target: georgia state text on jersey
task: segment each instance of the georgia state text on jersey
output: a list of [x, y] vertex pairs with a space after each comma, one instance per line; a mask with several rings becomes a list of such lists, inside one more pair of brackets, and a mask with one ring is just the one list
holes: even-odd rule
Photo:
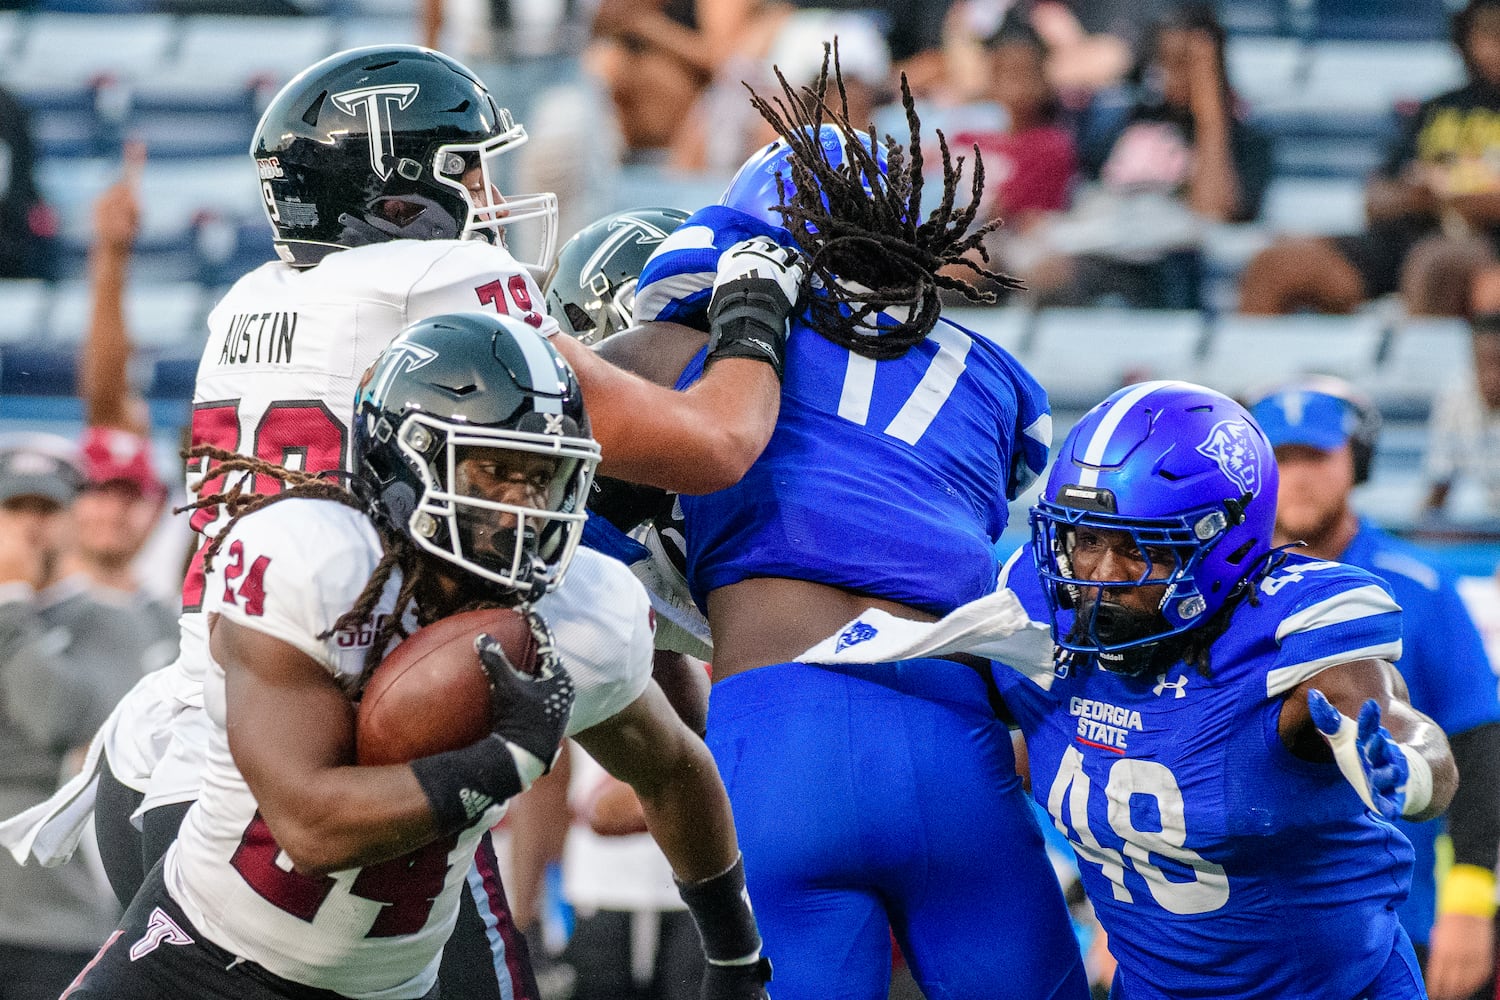
[[[503, 804], [462, 832], [392, 861], [320, 877], [301, 874], [287, 865], [231, 755], [225, 725], [225, 676], [211, 660], [204, 681], [204, 705], [213, 723], [201, 791], [167, 857], [165, 876], [170, 893], [205, 937], [287, 979], [354, 997], [398, 1000], [422, 996], [435, 981], [441, 950], [456, 920], [458, 897], [480, 837], [501, 815]], [[207, 580], [204, 609], [291, 644], [326, 667], [348, 693], [357, 684], [371, 637], [368, 630], [320, 637], [359, 595], [381, 555], [380, 543], [366, 515], [336, 502], [294, 498], [248, 516], [235, 527]], [[572, 735], [607, 719], [639, 697], [650, 679], [652, 640], [649, 604], [642, 588], [622, 565], [594, 552], [578, 552], [563, 583], [534, 606], [553, 628], [560, 654], [576, 684], [577, 697], [567, 732]], [[399, 580], [391, 580], [375, 612], [391, 612]]]
[[[997, 344], [948, 320], [940, 320], [925, 340], [895, 360], [877, 362], [834, 344], [796, 318], [791, 324], [780, 413], [773, 437], [739, 484], [714, 494], [681, 498], [688, 524], [688, 578], [700, 606], [708, 592], [751, 576], [787, 576], [864, 592], [941, 614], [993, 590], [997, 568], [991, 545], [1008, 521], [1007, 501], [1024, 489], [1046, 464], [1052, 426], [1044, 392], [1019, 363]], [[637, 319], [644, 300], [651, 315], [693, 321], [704, 281], [711, 283], [717, 254], [748, 234], [787, 239], [787, 234], [732, 209], [714, 205], [693, 215], [660, 246], [641, 274]], [[702, 374], [702, 353], [683, 371], [679, 389]]]
[[[1327, 667], [1357, 659], [1399, 659], [1401, 613], [1383, 582], [1360, 569], [1293, 554], [1257, 585], [1256, 599], [1234, 609], [1231, 627], [1212, 645], [1210, 677], [1180, 663], [1156, 677], [1132, 678], [1089, 665], [1061, 667], [1040, 686], [999, 663], [993, 668], [1000, 693], [1027, 737], [1033, 795], [1075, 847], [1086, 886], [1118, 962], [1120, 995], [1129, 997], [1354, 998], [1387, 966], [1400, 933], [1395, 910], [1410, 886], [1412, 848], [1394, 827], [1368, 811], [1334, 764], [1302, 761], [1285, 748], [1276, 728], [1286, 694]], [[1006, 579], [1035, 619], [1048, 616], [1029, 546], [1006, 566]]]

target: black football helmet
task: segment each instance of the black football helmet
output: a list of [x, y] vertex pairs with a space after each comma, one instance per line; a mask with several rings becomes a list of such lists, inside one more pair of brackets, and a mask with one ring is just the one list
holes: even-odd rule
[[[295, 76], [272, 100], [258, 124], [250, 151], [257, 164], [265, 207], [278, 255], [294, 266], [311, 266], [338, 249], [402, 238], [423, 239], [483, 238], [499, 243], [503, 226], [539, 219], [542, 245], [527, 263], [545, 268], [551, 260], [556, 237], [557, 203], [552, 193], [502, 198], [497, 187], [496, 157], [525, 143], [526, 133], [469, 69], [439, 52], [415, 46], [393, 45], [351, 49], [328, 57]], [[478, 166], [482, 185], [473, 177], [464, 178]]]
[[562, 245], [546, 285], [546, 308], [564, 331], [588, 345], [632, 326], [637, 280], [652, 252], [689, 216], [672, 208], [640, 208], [613, 213], [585, 227]]
[[[365, 374], [356, 397], [353, 448], [354, 485], [377, 520], [408, 536], [418, 547], [516, 595], [521, 601], [532, 600], [557, 587], [582, 535], [586, 500], [600, 452], [590, 433], [579, 387], [571, 368], [537, 330], [510, 316], [466, 313], [432, 316], [406, 328], [382, 353]], [[545, 500], [534, 507], [499, 501], [468, 484], [475, 482], [474, 462], [495, 482], [524, 467], [527, 482]]]

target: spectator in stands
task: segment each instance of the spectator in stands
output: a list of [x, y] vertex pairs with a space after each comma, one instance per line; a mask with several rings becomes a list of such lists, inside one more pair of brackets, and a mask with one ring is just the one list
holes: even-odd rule
[[1003, 18], [1003, 26], [1025, 26], [1035, 31], [1045, 44], [1047, 76], [1066, 106], [1081, 110], [1093, 95], [1120, 84], [1140, 60], [1152, 28], [1172, 7], [1174, 0], [1023, 0], [1013, 3], [1003, 0], [967, 0], [968, 19], [975, 27], [988, 23], [992, 33], [995, 15]]
[[[87, 741], [121, 693], [112, 676], [122, 672], [116, 628], [129, 626], [121, 615], [107, 615], [89, 602], [50, 589], [68, 530], [67, 511], [83, 485], [83, 473], [70, 443], [47, 435], [26, 435], [0, 443], [0, 813], [11, 815], [45, 800], [77, 763], [69, 758]], [[0, 855], [0, 996], [4, 1000], [52, 1000], [62, 992], [110, 932], [119, 913], [80, 855], [61, 867], [20, 866], [8, 855]]]
[[1418, 824], [1396, 821], [1416, 850], [1411, 892], [1398, 913], [1423, 962], [1429, 994], [1434, 1000], [1462, 1000], [1472, 994], [1492, 972], [1496, 861], [1500, 843], [1500, 700], [1482, 640], [1449, 575], [1436, 567], [1421, 551], [1394, 538], [1357, 513], [1350, 499], [1354, 489], [1368, 478], [1381, 417], [1371, 401], [1347, 382], [1317, 375], [1288, 383], [1262, 396], [1250, 409], [1274, 448], [1280, 473], [1275, 544], [1305, 543], [1308, 555], [1358, 566], [1386, 580], [1403, 611], [1402, 652], [1396, 666], [1408, 686], [1412, 706], [1438, 723], [1447, 735], [1463, 780], [1446, 814], [1454, 862], [1439, 890], [1435, 882], [1436, 842], [1445, 822], [1440, 819]]
[[0, 278], [53, 278], [57, 221], [54, 211], [42, 200], [34, 179], [36, 154], [28, 112], [10, 92], [0, 87]]
[[690, 107], [733, 54], [754, 43], [763, 5], [747, 0], [655, 0], [644, 4], [630, 0], [602, 0], [592, 26], [599, 43], [591, 59], [610, 93], [628, 159], [657, 155], [672, 145]]
[[1198, 249], [1205, 224], [1248, 220], [1256, 215], [1272, 167], [1269, 140], [1239, 119], [1224, 63], [1224, 31], [1210, 6], [1193, 4], [1174, 10], [1151, 34], [1135, 98], [1113, 126], [1101, 127], [1102, 140], [1083, 146], [1084, 172], [1092, 182], [1077, 192], [1072, 209], [1037, 232], [1041, 260], [1026, 273], [1027, 284], [1039, 304], [1082, 305], [1113, 298], [1132, 306], [1190, 308], [1198, 305]]
[[759, 89], [776, 85], [776, 70], [796, 87], [812, 86], [820, 75], [826, 47], [837, 39], [851, 122], [870, 124], [891, 92], [891, 56], [885, 37], [868, 11], [796, 10], [783, 6], [766, 13], [687, 116], [674, 144], [670, 165], [685, 170], [730, 174], [758, 149], [775, 140], [775, 134], [749, 104], [746, 85]]
[[[1435, 397], [1429, 420], [1424, 472], [1428, 485], [1423, 511], [1434, 515], [1446, 509], [1453, 487], [1464, 476], [1480, 483], [1485, 495], [1485, 508], [1491, 517], [1500, 517], [1500, 312], [1488, 311], [1476, 315], [1472, 321], [1473, 372], [1464, 374]], [[1492, 278], [1482, 277], [1476, 288], [1476, 296], [1488, 294], [1485, 289]]]
[[[1023, 24], [1012, 22], [1003, 26], [987, 43], [989, 98], [1005, 112], [1009, 124], [1003, 132], [963, 131], [953, 135], [953, 145], [960, 151], [977, 145], [983, 158], [987, 186], [980, 223], [998, 217], [1004, 220], [1003, 228], [990, 235], [988, 250], [1007, 270], [1024, 271], [1034, 262], [1027, 257], [1028, 242], [1025, 237], [1053, 213], [1067, 209], [1077, 161], [1072, 135], [1058, 124], [1059, 98], [1045, 74], [1046, 49], [1039, 35]], [[954, 272], [956, 276], [968, 278], [973, 272]]]
[[1251, 260], [1242, 281], [1240, 309], [1249, 314], [1282, 314], [1302, 309], [1345, 314], [1369, 299], [1399, 290], [1410, 313], [1421, 315], [1464, 315], [1472, 277], [1478, 269], [1494, 261], [1500, 238], [1500, 96], [1500, 0], [1471, 0], [1454, 19], [1454, 40], [1470, 77], [1467, 85], [1426, 101], [1406, 124], [1379, 172], [1366, 185], [1367, 232], [1346, 237], [1286, 239], [1275, 243]]

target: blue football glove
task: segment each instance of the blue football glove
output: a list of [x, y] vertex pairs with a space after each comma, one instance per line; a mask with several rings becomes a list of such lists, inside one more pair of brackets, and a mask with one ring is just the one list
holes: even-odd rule
[[1396, 741], [1382, 724], [1380, 706], [1374, 699], [1367, 700], [1362, 707], [1357, 723], [1336, 709], [1319, 690], [1309, 690], [1308, 702], [1311, 718], [1331, 748], [1338, 767], [1368, 808], [1390, 821], [1421, 812], [1431, 800], [1432, 782], [1430, 769], [1424, 757]]

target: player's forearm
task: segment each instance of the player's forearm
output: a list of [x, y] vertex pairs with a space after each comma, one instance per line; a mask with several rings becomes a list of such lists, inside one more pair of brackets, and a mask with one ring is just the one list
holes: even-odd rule
[[275, 839], [300, 872], [318, 874], [365, 866], [408, 853], [438, 838], [438, 822], [410, 765], [377, 767], [336, 767], [289, 779], [276, 788], [255, 788], [261, 812]]
[[1422, 822], [1442, 815], [1452, 802], [1458, 786], [1458, 771], [1448, 739], [1437, 725], [1429, 718], [1402, 702], [1392, 702], [1385, 722], [1393, 738], [1410, 754], [1419, 755], [1426, 763], [1431, 773], [1432, 785], [1431, 797], [1425, 808], [1402, 817], [1413, 822]]
[[656, 385], [612, 365], [582, 345], [565, 337], [554, 337], [553, 342], [573, 366], [580, 380], [594, 435], [601, 445], [600, 474], [688, 494], [712, 492], [735, 484], [756, 459], [770, 437], [779, 410], [780, 384], [771, 365], [751, 359], [729, 358], [714, 362], [696, 385], [681, 393]]
[[647, 827], [667, 858], [678, 881], [691, 884], [718, 875], [734, 864], [739, 852], [729, 800], [711, 755], [705, 746], [695, 738], [688, 738], [657, 782], [632, 784], [644, 810]]
[[1453, 847], [1455, 864], [1470, 865], [1493, 872], [1500, 846], [1500, 723], [1487, 723], [1449, 737], [1453, 757], [1461, 783], [1448, 808], [1448, 827]]

